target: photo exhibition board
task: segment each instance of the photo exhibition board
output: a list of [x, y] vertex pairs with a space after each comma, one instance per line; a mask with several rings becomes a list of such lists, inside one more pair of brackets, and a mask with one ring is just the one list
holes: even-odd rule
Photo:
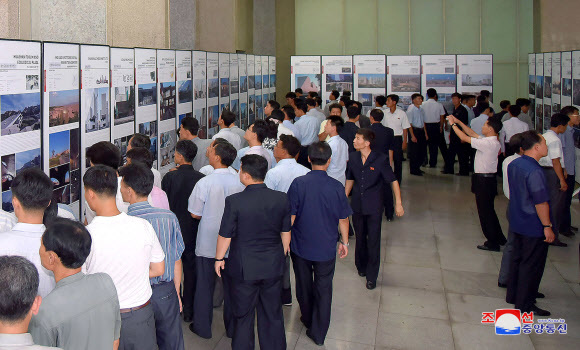
[[[219, 78], [220, 82], [219, 97], [219, 112], [217, 116], [215, 121], [217, 126], [219, 118], [224, 110], [229, 110], [230, 96], [230, 58], [228, 53], [219, 53]], [[215, 129], [215, 133], [212, 136], [219, 131], [219, 126]]]
[[386, 95], [386, 55], [355, 55], [353, 58], [353, 84], [354, 88], [353, 95], [353, 99], [362, 103], [362, 114], [366, 116], [375, 105], [375, 97], [379, 95]]
[[561, 92], [560, 103], [561, 107], [568, 106], [572, 104], [572, 52], [568, 51], [569, 52], [561, 52]]
[[[420, 93], [421, 89], [421, 56], [389, 56], [386, 58], [387, 64], [387, 94], [397, 94], [399, 97], [399, 101], [398, 106], [404, 110], [411, 104], [411, 96], [415, 93]], [[372, 106], [374, 106], [374, 95], [373, 97]]]
[[538, 122], [535, 115], [535, 79], [536, 81], [535, 72], [536, 67], [535, 60], [535, 54], [531, 53], [533, 54], [528, 54], [528, 72], [529, 76], [528, 93], [528, 97], [530, 101], [530, 107], [528, 113], [536, 129], [537, 129]]
[[177, 96], [176, 115], [175, 126], [176, 130], [180, 130], [180, 123], [183, 118], [187, 116], [193, 117], [193, 103], [194, 95], [193, 80], [192, 51], [182, 50], [178, 50], [176, 53], [176, 66]]
[[[572, 54], [572, 105], [576, 107], [576, 108], [580, 108], [580, 51], [573, 51]], [[575, 177], [577, 182], [580, 182], [580, 143], [577, 138], [575, 143], [576, 147], [576, 162]]]
[[[107, 46], [85, 45], [80, 45], [80, 66], [81, 90], [80, 115], [81, 135], [80, 140], [81, 144], [80, 148], [82, 156], [80, 158], [81, 170], [80, 174], [84, 174], [90, 164], [85, 155], [87, 148], [101, 141], [110, 141], [111, 136], [110, 95], [110, 48]], [[84, 212], [85, 201], [81, 199], [81, 212]], [[84, 188], [82, 185], [80, 198], [84, 198]]]
[[248, 82], [248, 126], [254, 123], [256, 117], [255, 90], [255, 55], [246, 55], [247, 63], [246, 68], [247, 66]]
[[301, 88], [306, 95], [311, 91], [317, 92], [323, 100], [323, 104], [327, 103], [322, 95], [321, 84], [322, 79], [321, 68], [321, 56], [291, 56], [291, 91], [293, 91], [297, 88]]
[[239, 127], [245, 130], [248, 126], [248, 78], [247, 59], [247, 55], [243, 54], [238, 54], [239, 78], [239, 104], [240, 116], [236, 124]]
[[112, 116], [111, 139], [114, 144], [120, 149], [122, 157], [122, 163], [126, 164], [126, 153], [129, 140], [135, 132], [135, 104], [136, 100], [135, 93], [135, 56], [134, 49], [126, 48], [110, 48], [111, 86], [111, 110]]
[[159, 126], [158, 113], [159, 100], [157, 82], [157, 65], [156, 58], [157, 54], [155, 49], [148, 49], [136, 48], [135, 51], [136, 93], [136, 131], [149, 137], [151, 141], [151, 146], [150, 150], [154, 157], [153, 168], [158, 169], [158, 128]]
[[203, 139], [207, 138], [208, 126], [207, 100], [208, 92], [208, 83], [206, 62], [207, 60], [206, 52], [200, 51], [193, 51], [193, 62], [194, 96], [193, 105], [194, 117], [199, 123], [199, 130], [197, 136]]
[[13, 212], [11, 186], [14, 178], [23, 170], [30, 168], [41, 168], [41, 43], [20, 41], [0, 40], [0, 106], [1, 122], [0, 145], [2, 188], [2, 211]]
[[262, 71], [261, 56], [254, 56], [254, 73], [255, 81], [254, 85], [255, 105], [255, 119], [263, 119], [263, 112], [262, 89]]
[[535, 62], [536, 66], [535, 74], [536, 72], [535, 89], [536, 94], [535, 99], [535, 107], [536, 127], [536, 131], [543, 132], [543, 95], [544, 71], [544, 59], [543, 54], [536, 54], [536, 58]]
[[561, 52], [555, 52], [551, 54], [552, 72], [552, 90], [551, 94], [552, 104], [552, 113], [556, 113], [560, 112], [561, 108]]
[[219, 131], [218, 120], [220, 113], [219, 107], [220, 93], [219, 59], [219, 53], [207, 52], [207, 86], [208, 90], [207, 97], [207, 131], [206, 138], [210, 139]]
[[80, 123], [79, 60], [79, 45], [74, 44], [54, 43], [43, 42], [44, 91], [42, 121], [43, 143], [43, 169], [50, 177], [54, 185], [53, 200], [59, 203], [70, 205], [75, 215], [79, 218], [80, 210], [81, 181], [80, 162]]
[[177, 138], [176, 127], [177, 120], [176, 115], [177, 94], [176, 77], [176, 54], [175, 50], [157, 50], [157, 68], [159, 92], [158, 104], [159, 106], [159, 138], [157, 143], [159, 148], [158, 157], [159, 170], [162, 176], [174, 166], [174, 152]]
[[229, 108], [236, 116], [236, 125], [239, 125], [240, 112], [239, 89], [239, 61], [238, 54], [229, 54], [229, 66], [230, 88], [230, 103]]
[[270, 78], [269, 76], [270, 82], [269, 81], [270, 86], [270, 96], [269, 100], [276, 100], [276, 57], [274, 56], [269, 56], [269, 72]]
[[[321, 96], [323, 105], [325, 105], [330, 102], [329, 95], [334, 90], [338, 90], [341, 96], [342, 96], [345, 91], [350, 91], [352, 94], [353, 88], [353, 56], [322, 56], [321, 64], [322, 80], [322, 87], [323, 91]], [[304, 94], [308, 94], [305, 90]]]
[[457, 55], [457, 92], [464, 94], [469, 94], [477, 96], [480, 94], [481, 90], [488, 90], [491, 94], [490, 100], [493, 101], [493, 55]]
[[264, 108], [265, 108], [270, 98], [270, 94], [269, 71], [269, 56], [261, 56], [262, 79], [262, 110], [263, 118], [265, 118]]
[[426, 95], [427, 89], [432, 88], [436, 89], [438, 94], [438, 100], [448, 111], [452, 110], [451, 96], [456, 90], [456, 55], [421, 55], [421, 67], [422, 77], [421, 94]]
[[543, 53], [543, 62], [544, 66], [543, 71], [544, 71], [543, 92], [543, 116], [544, 120], [543, 125], [543, 132], [547, 131], [550, 127], [550, 121], [552, 113], [551, 110], [552, 104], [551, 100], [552, 88], [552, 57], [551, 53]]

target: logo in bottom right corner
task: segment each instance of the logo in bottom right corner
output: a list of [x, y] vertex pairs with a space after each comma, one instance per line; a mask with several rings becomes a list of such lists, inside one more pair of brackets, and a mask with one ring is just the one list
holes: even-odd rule
[[565, 319], [536, 319], [537, 323], [534, 323], [534, 314], [531, 312], [527, 313], [523, 313], [518, 309], [498, 309], [493, 312], [482, 312], [481, 324], [495, 324], [495, 335], [509, 335], [530, 334], [533, 332], [537, 334], [567, 334], [567, 325]]

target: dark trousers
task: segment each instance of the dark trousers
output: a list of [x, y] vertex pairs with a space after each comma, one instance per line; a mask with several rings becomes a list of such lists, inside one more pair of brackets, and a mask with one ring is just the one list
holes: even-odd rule
[[393, 163], [394, 167], [393, 171], [400, 185], [402, 178], [402, 170], [403, 152], [402, 148], [403, 140], [403, 136], [394, 136], [393, 145]]
[[472, 179], [472, 191], [475, 195], [476, 202], [480, 223], [483, 233], [487, 240], [486, 245], [493, 248], [499, 248], [499, 246], [505, 244], [507, 240], [504, 235], [494, 207], [494, 200], [497, 193], [497, 179], [495, 175], [491, 176], [484, 176], [481, 174], [473, 174]]
[[427, 134], [429, 139], [427, 141], [428, 146], [429, 150], [429, 165], [434, 168], [437, 164], [438, 153], [438, 149], [439, 149], [444, 160], [448, 159], [447, 158], [447, 145], [445, 141], [444, 134], [440, 130], [440, 123], [426, 123]]
[[[510, 266], [513, 252], [514, 240], [514, 234], [508, 226], [508, 233], [507, 242], [503, 249], [500, 270], [498, 279], [498, 283], [505, 284], [508, 282]], [[509, 202], [508, 207], [506, 211], [506, 215], [509, 223]]]
[[549, 192], [550, 200], [550, 213], [552, 218], [553, 230], [557, 240], [559, 237], [559, 230], [562, 222], [564, 210], [566, 193], [560, 190], [560, 181], [556, 173], [553, 168], [543, 168]]
[[253, 350], [255, 346], [254, 322], [257, 309], [257, 324], [260, 349], [282, 350], [286, 349], [286, 343], [284, 323], [284, 318], [280, 296], [282, 288], [281, 276], [276, 278], [271, 279], [248, 281], [241, 280], [234, 278], [231, 282], [235, 291], [232, 295], [234, 323], [235, 321], [234, 334], [232, 340], [232, 350]]
[[421, 172], [420, 168], [424, 162], [427, 151], [427, 141], [425, 135], [425, 130], [422, 128], [417, 128], [413, 127], [413, 132], [417, 142], [409, 142], [410, 172], [412, 174], [416, 174]]
[[[211, 327], [213, 319], [213, 296], [215, 288], [215, 281], [217, 276], [215, 272], [215, 259], [196, 256], [196, 286], [194, 302], [193, 327], [194, 332], [200, 336], [208, 339], [212, 337]], [[221, 274], [224, 282], [224, 322], [227, 336], [233, 337], [233, 318], [231, 312], [231, 287], [229, 284], [229, 279], [225, 277], [227, 273]]]
[[282, 296], [281, 300], [282, 304], [288, 304], [292, 303], [291, 279], [290, 266], [290, 257], [288, 254], [285, 258], [284, 271], [282, 279]]
[[121, 313], [121, 324], [119, 350], [156, 350], [157, 348], [154, 313], [152, 305], [149, 305], [138, 310], [125, 313]]
[[376, 283], [379, 271], [380, 263], [381, 228], [382, 216], [380, 212], [374, 214], [366, 215], [354, 212], [352, 217], [354, 228], [356, 233], [355, 264], [359, 272], [366, 273], [366, 280]]
[[184, 350], [184, 340], [181, 325], [178, 295], [176, 291], [174, 281], [170, 282], [162, 282], [152, 286], [152, 294], [151, 301], [153, 306], [157, 343], [160, 350]]
[[470, 143], [462, 143], [459, 141], [455, 141], [450, 143], [448, 155], [445, 165], [445, 172], [450, 173], [454, 173], [454, 167], [455, 157], [457, 156], [459, 164], [459, 175], [469, 175], [469, 156], [471, 149]]
[[295, 274], [296, 295], [301, 311], [301, 321], [309, 330], [311, 335], [316, 342], [324, 342], [330, 324], [332, 297], [332, 284], [335, 268], [336, 259], [325, 261], [311, 261], [303, 258], [291, 252], [292, 261]]
[[575, 183], [575, 175], [568, 174], [566, 181], [568, 188], [564, 195], [564, 201], [563, 212], [559, 230], [559, 232], [569, 232], [571, 229], [571, 215], [570, 208], [571, 206]]
[[193, 244], [185, 244], [185, 248], [182, 254], [183, 278], [183, 292], [182, 299], [183, 313], [185, 317], [192, 317], [196, 282], [196, 267], [195, 263], [196, 259], [195, 252], [195, 240]]
[[383, 195], [384, 207], [384, 212], [386, 217], [392, 219], [394, 215], [394, 203], [393, 194], [391, 186], [387, 185], [383, 186], [384, 196]]
[[515, 304], [515, 308], [519, 309], [523, 312], [529, 312], [533, 306], [538, 292], [539, 287], [544, 271], [548, 250], [548, 244], [544, 241], [545, 237], [533, 237], [522, 235], [518, 233], [513, 233], [514, 237], [514, 248], [510, 266], [510, 271], [506, 296], [506, 303]]

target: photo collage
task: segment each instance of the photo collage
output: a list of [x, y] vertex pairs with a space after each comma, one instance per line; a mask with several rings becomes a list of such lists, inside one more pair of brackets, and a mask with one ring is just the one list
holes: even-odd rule
[[153, 167], [157, 169], [157, 132], [158, 126], [157, 121], [150, 121], [152, 122], [147, 122], [139, 124], [139, 133], [143, 134], [149, 137], [151, 141], [151, 146], [150, 150], [153, 156], [154, 162]]
[[127, 123], [134, 122], [135, 118], [135, 109], [134, 86], [130, 85], [132, 86], [116, 87], [114, 89], [115, 104], [114, 111], [114, 125], [119, 125]]
[[1, 161], [2, 193], [2, 210], [9, 212], [13, 212], [12, 201], [12, 195], [11, 188], [12, 182], [16, 175], [22, 171], [29, 168], [41, 168], [41, 155], [40, 148], [2, 156], [0, 160]]
[[92, 88], [84, 90], [84, 100], [82, 113], [85, 115], [85, 123], [86, 133], [92, 132], [109, 128], [110, 126], [109, 99], [109, 87], [103, 87], [101, 88]]
[[79, 89], [72, 89], [74, 90], [53, 91], [49, 93], [49, 127], [64, 125], [75, 122], [79, 122]]
[[160, 101], [160, 120], [162, 121], [174, 118], [176, 117], [176, 86], [175, 82], [167, 82], [163, 83], [160, 83], [161, 100]]
[[174, 154], [177, 141], [177, 135], [176, 130], [171, 130], [160, 134], [159, 138], [160, 144], [160, 156], [161, 162], [160, 166], [162, 167], [169, 166], [174, 166]]
[[40, 129], [41, 121], [41, 98], [40, 93], [25, 93], [21, 94], [13, 94], [0, 96], [1, 133], [2, 136], [17, 134]]
[[70, 204], [80, 200], [80, 188], [81, 184], [80, 177], [80, 129], [79, 128], [57, 132], [49, 135], [49, 176], [54, 185], [53, 198], [57, 203]]

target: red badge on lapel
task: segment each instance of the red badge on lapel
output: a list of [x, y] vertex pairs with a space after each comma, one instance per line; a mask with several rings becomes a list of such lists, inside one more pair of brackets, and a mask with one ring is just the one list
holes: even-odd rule
[[374, 171], [375, 170], [374, 167], [370, 167], [370, 170]]

